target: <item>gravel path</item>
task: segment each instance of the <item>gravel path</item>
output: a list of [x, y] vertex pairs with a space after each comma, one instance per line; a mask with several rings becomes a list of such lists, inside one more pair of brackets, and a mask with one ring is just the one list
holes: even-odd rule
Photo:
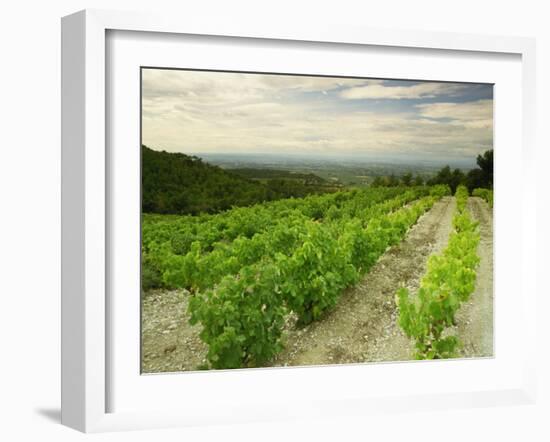
[[477, 272], [476, 287], [469, 301], [463, 304], [457, 314], [457, 333], [464, 347], [460, 350], [460, 357], [488, 357], [493, 356], [493, 214], [487, 203], [480, 198], [474, 197], [468, 199], [468, 208], [474, 217], [480, 224], [480, 242], [477, 253], [480, 257], [480, 262]]
[[187, 313], [189, 294], [183, 290], [166, 291], [160, 290], [154, 290], [147, 293], [142, 300], [142, 373], [170, 372], [196, 370], [206, 362], [207, 347], [199, 337], [200, 325], [192, 326], [188, 323], [189, 317]]
[[455, 207], [455, 198], [448, 197], [435, 204], [433, 208], [419, 219], [416, 225], [412, 227], [404, 241], [386, 252], [366, 276], [362, 282], [346, 291], [335, 308], [324, 318], [301, 330], [291, 330], [288, 334], [283, 352], [277, 356], [272, 366], [311, 365], [381, 361], [399, 361], [411, 359], [412, 347], [409, 339], [404, 336], [396, 322], [395, 292], [402, 284], [415, 291], [424, 272], [427, 259], [430, 254], [439, 252], [445, 247], [452, 227], [451, 223]]

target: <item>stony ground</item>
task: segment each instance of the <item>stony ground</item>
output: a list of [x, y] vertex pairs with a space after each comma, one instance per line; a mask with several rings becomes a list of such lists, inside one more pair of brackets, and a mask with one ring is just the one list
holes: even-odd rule
[[[337, 306], [321, 320], [305, 328], [297, 329], [293, 326], [294, 318], [288, 317], [285, 335], [285, 348], [269, 366], [320, 365], [344, 363], [411, 360], [412, 345], [396, 323], [395, 291], [403, 285], [415, 292], [426, 269], [427, 258], [430, 254], [439, 252], [446, 246], [455, 208], [455, 198], [447, 197], [436, 203], [432, 209], [421, 217], [402, 243], [388, 250], [360, 283], [344, 292]], [[200, 326], [189, 326], [187, 312], [188, 294], [184, 291], [151, 291], [145, 296], [142, 305], [142, 371], [146, 373], [196, 370], [206, 363], [207, 348], [199, 338]], [[479, 251], [481, 259], [475, 293], [459, 312], [456, 331], [464, 344], [460, 356], [475, 357], [492, 355], [493, 332], [492, 273], [492, 212], [484, 201], [477, 198], [470, 198], [468, 206], [474, 216], [480, 223], [481, 240]]]
[[169, 291], [156, 290], [148, 292], [142, 301], [142, 372], [147, 373], [185, 371], [198, 369], [202, 364], [206, 363], [207, 346], [199, 338], [200, 325], [192, 326], [188, 323], [187, 309], [189, 296], [187, 292], [179, 290]]

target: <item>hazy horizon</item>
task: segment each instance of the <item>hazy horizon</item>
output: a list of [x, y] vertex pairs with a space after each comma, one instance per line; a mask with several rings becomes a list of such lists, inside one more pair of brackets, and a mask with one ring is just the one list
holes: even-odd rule
[[314, 157], [320, 159], [392, 162], [475, 165], [475, 156], [493, 147], [493, 86], [488, 84], [477, 84], [340, 78], [155, 69], [142, 69], [142, 143], [153, 149], [197, 155], [224, 155]]
[[[254, 151], [248, 152], [232, 152], [225, 150], [206, 152], [195, 152], [182, 149], [177, 149], [173, 153], [182, 153], [191, 156], [199, 157], [205, 160], [213, 158], [242, 159], [258, 164], [275, 160], [288, 160], [292, 162], [306, 161], [317, 161], [322, 163], [349, 162], [362, 165], [367, 164], [403, 164], [418, 165], [425, 164], [442, 166], [446, 165], [473, 168], [477, 167], [476, 162], [476, 157], [463, 157], [440, 159], [434, 158], [433, 156], [427, 157], [418, 156], [413, 158], [405, 155], [399, 155], [391, 156], [380, 154], [374, 155], [347, 153], [338, 154], [326, 153], [279, 153]], [[165, 149], [147, 146], [153, 150], [160, 151], [167, 151]]]

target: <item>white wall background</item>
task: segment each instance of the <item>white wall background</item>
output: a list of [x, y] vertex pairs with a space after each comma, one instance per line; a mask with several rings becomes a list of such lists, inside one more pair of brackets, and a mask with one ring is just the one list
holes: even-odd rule
[[[549, 15], [543, 1], [529, 0], [514, 2], [467, 0], [444, 2], [440, 0], [398, 0], [377, 2], [342, 0], [327, 2], [303, 0], [252, 1], [244, 0], [204, 0], [200, 2], [156, 0], [71, 0], [43, 1], [22, 0], [3, 5], [0, 15], [0, 35], [2, 63], [0, 70], [0, 302], [0, 439], [8, 441], [29, 440], [83, 440], [86, 436], [59, 425], [60, 313], [60, 17], [83, 8], [168, 11], [175, 14], [216, 15], [230, 20], [289, 21], [306, 24], [313, 21], [325, 23], [346, 23], [376, 27], [531, 36], [538, 38], [538, 141], [540, 209], [539, 214], [539, 271], [541, 283], [550, 261], [547, 253], [549, 236], [542, 226], [550, 225], [547, 192], [550, 137], [545, 130], [549, 121], [550, 40]], [[548, 300], [541, 296], [539, 319], [540, 337], [540, 399], [538, 405], [532, 406], [374, 416], [361, 421], [341, 419], [332, 421], [255, 425], [94, 435], [93, 439], [102, 441], [147, 440], [334, 440], [470, 440], [527, 441], [550, 440], [550, 388], [549, 325], [544, 316], [550, 307]], [[549, 293], [541, 287], [540, 295]]]

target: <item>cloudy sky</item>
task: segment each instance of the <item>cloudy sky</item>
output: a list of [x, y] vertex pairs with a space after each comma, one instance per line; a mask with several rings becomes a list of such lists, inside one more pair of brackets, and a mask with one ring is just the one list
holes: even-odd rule
[[150, 69], [142, 69], [142, 142], [152, 148], [173, 152], [196, 153], [247, 153], [359, 155], [387, 158], [392, 156], [440, 160], [444, 161], [472, 157], [493, 146], [493, 90], [491, 85], [452, 83], [338, 78]]

